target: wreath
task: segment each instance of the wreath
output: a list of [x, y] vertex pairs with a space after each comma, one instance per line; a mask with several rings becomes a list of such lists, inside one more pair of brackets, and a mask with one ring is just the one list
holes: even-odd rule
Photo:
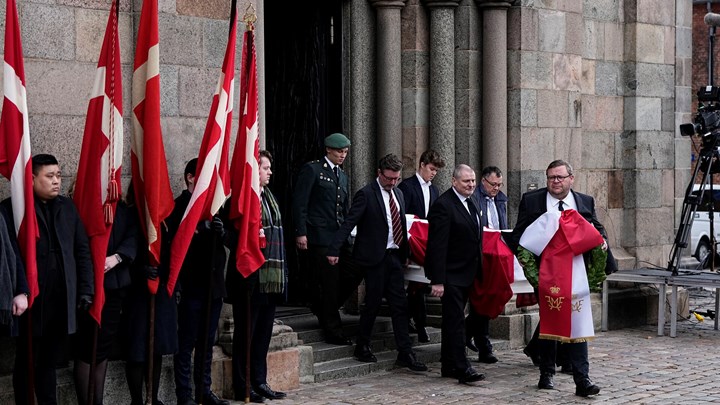
[[[588, 279], [588, 284], [591, 292], [600, 292], [602, 289], [602, 284], [606, 277], [605, 271], [607, 256], [607, 251], [603, 250], [601, 246], [597, 246], [585, 254], [586, 271]], [[516, 257], [523, 268], [527, 280], [534, 288], [538, 288], [538, 284], [540, 257], [519, 245]]]

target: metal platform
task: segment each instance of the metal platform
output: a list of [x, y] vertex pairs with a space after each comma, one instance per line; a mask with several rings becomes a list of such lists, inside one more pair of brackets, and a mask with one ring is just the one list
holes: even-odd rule
[[[603, 284], [602, 319], [602, 331], [607, 331], [608, 323], [608, 282], [613, 281], [628, 282], [657, 285], [659, 293], [658, 304], [658, 336], [664, 336], [666, 299], [664, 299], [667, 287], [672, 288], [670, 304], [671, 309], [670, 332], [670, 337], [676, 337], [677, 321], [678, 287], [703, 287], [714, 288], [716, 293], [715, 307], [716, 315], [720, 309], [720, 273], [711, 271], [680, 269], [677, 276], [673, 276], [671, 272], [664, 269], [640, 268], [629, 270], [622, 270], [608, 276]], [[714, 329], [718, 330], [718, 316], [714, 320]]]

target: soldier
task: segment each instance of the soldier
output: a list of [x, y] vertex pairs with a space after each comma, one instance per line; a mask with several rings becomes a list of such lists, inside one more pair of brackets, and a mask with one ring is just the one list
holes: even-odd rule
[[343, 335], [340, 317], [338, 310], [359, 283], [360, 279], [348, 271], [346, 266], [330, 265], [326, 259], [326, 253], [335, 233], [343, 222], [348, 210], [348, 177], [340, 167], [346, 158], [351, 141], [341, 133], [335, 133], [325, 138], [326, 156], [322, 159], [306, 163], [300, 170], [296, 183], [292, 206], [297, 248], [309, 253], [312, 279], [312, 311], [316, 315], [325, 334], [325, 341], [331, 344], [351, 346], [352, 342]]

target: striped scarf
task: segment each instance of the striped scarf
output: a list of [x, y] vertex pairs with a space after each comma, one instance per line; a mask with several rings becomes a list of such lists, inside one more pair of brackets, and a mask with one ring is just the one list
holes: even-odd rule
[[267, 244], [262, 250], [266, 260], [259, 270], [259, 291], [263, 293], [283, 293], [287, 284], [287, 273], [285, 261], [286, 257], [285, 253], [283, 231], [281, 215], [277, 202], [274, 196], [268, 188], [264, 186], [261, 200], [262, 210], [261, 217], [262, 225]]

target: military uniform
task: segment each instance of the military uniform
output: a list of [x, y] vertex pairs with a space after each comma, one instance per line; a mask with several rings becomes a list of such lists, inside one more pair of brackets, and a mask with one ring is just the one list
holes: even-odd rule
[[[302, 166], [297, 177], [293, 199], [292, 208], [296, 237], [306, 236], [312, 276], [312, 308], [325, 332], [325, 340], [332, 343], [340, 343], [345, 339], [342, 335], [340, 318], [338, 310], [362, 279], [353, 274], [344, 266], [333, 266], [328, 263], [326, 256], [328, 246], [332, 241], [335, 233], [343, 222], [349, 207], [349, 187], [347, 174], [338, 166], [333, 167], [328, 158], [309, 162]], [[346, 137], [340, 134], [333, 134], [325, 139], [326, 148], [343, 149], [349, 146], [350, 142]]]

